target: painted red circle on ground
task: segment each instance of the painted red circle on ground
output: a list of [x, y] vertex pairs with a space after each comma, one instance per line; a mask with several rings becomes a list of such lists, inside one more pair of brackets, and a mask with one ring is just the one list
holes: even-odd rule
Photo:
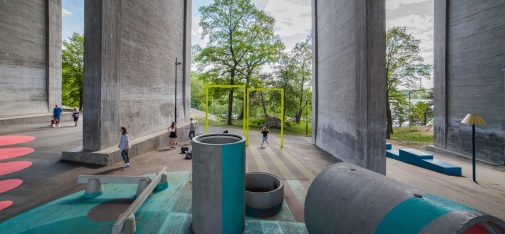
[[22, 184], [23, 181], [20, 179], [8, 179], [10, 180], [6, 180], [0, 181], [0, 193], [2, 193], [8, 191], [17, 187]]
[[0, 163], [0, 176], [16, 172], [22, 170], [31, 166], [32, 164], [32, 162], [28, 161], [16, 161], [14, 162]]
[[23, 143], [35, 140], [35, 137], [31, 136], [24, 136], [14, 135], [10, 135], [8, 136], [0, 136], [0, 146], [12, 145], [17, 144]]
[[33, 148], [2, 148], [4, 149], [0, 149], [0, 160], [8, 159], [26, 155], [31, 153], [35, 151], [34, 150]]
[[14, 202], [9, 200], [7, 201], [0, 201], [0, 211], [12, 205], [13, 203]]

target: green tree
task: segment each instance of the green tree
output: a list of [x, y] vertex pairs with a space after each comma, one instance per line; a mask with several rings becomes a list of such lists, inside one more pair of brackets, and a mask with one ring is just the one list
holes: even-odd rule
[[299, 101], [298, 106], [298, 111], [295, 116], [295, 121], [299, 125], [301, 117], [303, 113], [304, 106], [303, 102], [304, 98], [307, 94], [306, 89], [310, 87], [312, 72], [311, 74], [312, 64], [312, 36], [308, 35], [305, 41], [297, 43], [294, 48], [292, 52], [295, 60], [298, 65], [296, 71], [296, 75], [298, 79], [295, 79], [299, 88], [299, 91], [296, 96]]
[[389, 94], [392, 114], [392, 119], [397, 119], [399, 122], [399, 126], [401, 127], [403, 123], [407, 121], [408, 119], [410, 110], [409, 105], [407, 98], [404, 93], [400, 92], [396, 90], [392, 90]]
[[[273, 27], [275, 23], [275, 19], [255, 7], [250, 0], [216, 0], [213, 4], [198, 8], [201, 15], [200, 25], [203, 30], [202, 39], [208, 36], [209, 40], [205, 48], [197, 47], [193, 48], [196, 53], [195, 61], [202, 72], [203, 70], [202, 78], [211, 81], [208, 83], [219, 84], [245, 84], [249, 86], [253, 78], [260, 71], [262, 66], [270, 62], [275, 61], [276, 57], [284, 47], [278, 36], [274, 35]], [[232, 125], [233, 93], [233, 89], [230, 89], [228, 96], [228, 113], [227, 124]]]
[[393, 132], [392, 123], [391, 103], [394, 99], [395, 95], [390, 95], [391, 92], [397, 91], [398, 87], [404, 87], [410, 90], [416, 90], [421, 88], [421, 78], [429, 79], [432, 67], [428, 64], [424, 63], [424, 60], [419, 53], [420, 49], [419, 45], [421, 41], [408, 34], [405, 27], [393, 27], [387, 31], [386, 38], [386, 59], [387, 81], [387, 140]]
[[82, 110], [83, 104], [83, 80], [84, 76], [83, 67], [84, 63], [83, 59], [84, 51], [84, 37], [78, 33], [74, 33], [68, 40], [63, 40], [62, 61], [62, 104], [68, 106], [78, 106], [80, 110]]

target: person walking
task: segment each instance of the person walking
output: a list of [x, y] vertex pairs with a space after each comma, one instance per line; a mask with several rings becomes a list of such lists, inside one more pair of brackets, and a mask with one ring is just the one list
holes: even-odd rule
[[190, 118], [189, 131], [189, 137], [192, 142], [192, 139], [195, 135], [195, 126], [193, 122], [193, 118]]
[[78, 109], [76, 108], [78, 107], [74, 107], [73, 113], [72, 113], [74, 124], [75, 122], [75, 126], [79, 125], [78, 124], [79, 114], [80, 114]]
[[125, 168], [130, 166], [129, 161], [129, 156], [128, 151], [131, 147], [131, 145], [129, 141], [129, 137], [127, 134], [127, 130], [125, 127], [121, 127], [120, 130], [121, 134], [120, 143], [118, 146], [119, 147], [121, 151], [121, 155], [125, 163], [123, 167]]
[[262, 139], [261, 147], [262, 146], [263, 146], [264, 141], [265, 142], [269, 145], [268, 140], [267, 142], [269, 132], [266, 127], [263, 127], [261, 132], [259, 133], [263, 134]]
[[53, 110], [53, 114], [54, 124], [52, 124], [53, 129], [55, 126], [60, 127], [60, 120], [63, 113], [62, 109], [60, 108], [58, 104], [55, 104], [55, 108]]
[[170, 148], [177, 148], [175, 147], [177, 135], [176, 132], [177, 127], [175, 122], [172, 122], [170, 126], [167, 130], [171, 133], [169, 134], [170, 142]]

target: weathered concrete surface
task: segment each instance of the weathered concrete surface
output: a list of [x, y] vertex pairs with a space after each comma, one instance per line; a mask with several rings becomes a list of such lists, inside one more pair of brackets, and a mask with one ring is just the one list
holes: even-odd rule
[[155, 132], [174, 121], [175, 63], [175, 57], [183, 60], [182, 66], [178, 66], [177, 104], [179, 112], [177, 121], [182, 122], [189, 120], [189, 95], [190, 39], [190, 13], [185, 13], [185, 10], [190, 10], [191, 1], [158, 1], [85, 1], [85, 34], [90, 36], [85, 37], [85, 99], [85, 126], [83, 142], [83, 151], [98, 151], [114, 146], [120, 126], [126, 127], [133, 138], [139, 138]]
[[314, 45], [313, 86], [315, 90], [313, 100], [313, 115], [315, 116], [313, 126], [313, 142], [318, 146], [346, 162], [352, 163], [383, 174], [385, 173], [385, 114], [386, 98], [385, 91], [386, 87], [385, 54], [385, 1], [374, 1], [370, 0], [356, 1], [339, 0], [335, 1], [323, 0], [312, 1], [315, 15], [313, 24], [315, 29]]
[[491, 0], [475, 1], [435, 0], [435, 60], [434, 64], [435, 92], [435, 146], [465, 154], [470, 156], [472, 151], [471, 135], [471, 126], [459, 123], [469, 113], [480, 114], [488, 124], [487, 126], [476, 126], [476, 157], [505, 166], [505, 93], [504, 74], [502, 70], [505, 68], [505, 14], [505, 2]]
[[32, 1], [0, 1], [0, 8], [0, 118], [14, 117], [43, 114], [50, 112], [56, 103], [61, 103], [61, 0], [36, 0]]

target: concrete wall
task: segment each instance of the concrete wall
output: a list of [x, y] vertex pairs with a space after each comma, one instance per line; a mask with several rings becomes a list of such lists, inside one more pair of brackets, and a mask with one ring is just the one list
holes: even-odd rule
[[61, 103], [61, 0], [35, 0], [31, 1], [0, 1], [0, 118], [15, 117], [48, 113], [56, 103]]
[[487, 126], [476, 126], [476, 152], [477, 158], [498, 164], [505, 165], [505, 85], [504, 81], [505, 53], [505, 2], [490, 0], [477, 1], [435, 0], [435, 64], [434, 68], [435, 84], [435, 146], [465, 154], [470, 156], [472, 151], [471, 136], [471, 127], [460, 123], [467, 113], [480, 114], [488, 124]]
[[85, 151], [96, 151], [118, 144], [119, 127], [125, 126], [133, 139], [141, 137], [167, 128], [174, 119], [176, 56], [182, 64], [177, 67], [177, 122], [189, 121], [189, 111], [190, 23], [190, 14], [185, 14], [185, 9], [191, 10], [191, 0], [183, 1], [170, 0], [142, 1], [93, 1], [87, 0], [85, 4], [85, 101], [83, 147]]
[[385, 146], [386, 108], [385, 31], [385, 1], [365, 0], [356, 1], [340, 0], [312, 0], [313, 10], [316, 16], [313, 20], [313, 25], [315, 29], [314, 42], [313, 85], [315, 89], [313, 100], [313, 110], [314, 116], [313, 127], [313, 140], [316, 145], [344, 161], [381, 173], [385, 175]]

